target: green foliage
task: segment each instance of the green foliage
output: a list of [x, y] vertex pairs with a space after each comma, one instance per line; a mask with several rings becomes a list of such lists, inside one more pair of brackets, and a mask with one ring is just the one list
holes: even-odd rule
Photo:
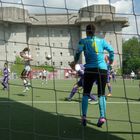
[[123, 53], [123, 74], [131, 74], [129, 73], [133, 70], [135, 73], [139, 73], [137, 72], [140, 71], [140, 40], [139, 42], [138, 38], [134, 37], [130, 39], [129, 40], [124, 42], [122, 47]]
[[37, 70], [41, 70], [45, 69], [50, 72], [54, 71], [54, 67], [47, 65], [43, 65], [39, 66], [32, 66], [32, 69]]
[[117, 69], [117, 75], [122, 75], [122, 69]]
[[24, 65], [22, 59], [18, 56], [16, 56], [16, 59], [14, 64], [12, 64], [11, 68], [11, 72], [13, 72], [17, 74], [19, 76], [22, 71], [24, 67]]
[[4, 75], [3, 74], [1, 69], [0, 72], [0, 76]]

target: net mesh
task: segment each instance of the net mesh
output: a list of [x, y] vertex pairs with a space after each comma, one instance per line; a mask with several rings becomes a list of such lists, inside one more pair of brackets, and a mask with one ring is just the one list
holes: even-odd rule
[[[126, 80], [122, 74], [118, 73], [118, 79], [117, 83], [112, 83], [113, 88], [115, 95], [107, 100], [107, 120], [106, 125], [101, 129], [99, 129], [95, 126], [98, 119], [98, 105], [93, 104], [89, 105], [88, 114], [88, 125], [85, 129], [81, 124], [81, 102], [82, 92], [80, 89], [74, 99], [70, 102], [64, 100], [66, 96], [70, 93], [72, 87], [76, 80], [75, 76], [71, 74], [71, 70], [69, 64], [73, 59], [79, 39], [85, 37], [85, 26], [90, 23], [94, 22], [97, 27], [97, 36], [104, 38], [114, 47], [115, 53], [115, 61], [114, 68], [117, 70], [122, 68], [122, 57], [128, 55], [123, 53], [122, 52], [122, 47], [123, 39], [128, 39], [133, 36], [139, 37], [139, 15], [136, 4], [136, 1], [132, 0], [128, 1], [131, 11], [127, 10], [123, 12], [118, 10], [111, 6], [113, 2], [112, 0], [106, 1], [105, 5], [101, 5], [93, 6], [91, 0], [86, 0], [81, 2], [78, 0], [73, 1], [69, 0], [55, 1], [48, 1], [44, 0], [32, 1], [22, 0], [18, 1], [14, 0], [0, 0], [0, 15], [0, 65], [2, 69], [5, 62], [8, 62], [8, 66], [11, 70], [9, 84], [9, 89], [6, 91], [1, 90], [0, 101], [0, 137], [4, 140], [20, 140], [24, 139], [35, 140], [42, 140], [46, 139], [53, 140], [89, 140], [93, 138], [98, 140], [103, 138], [108, 140], [113, 139], [121, 140], [126, 139], [138, 140], [140, 135], [139, 106], [139, 102], [136, 101], [139, 97], [138, 81]], [[26, 47], [30, 48], [33, 59], [32, 63], [31, 61], [32, 72], [29, 78], [31, 86], [29, 91], [25, 93], [21, 93], [24, 88], [20, 75], [24, 65], [18, 54]], [[48, 70], [47, 81], [43, 82], [40, 78], [43, 68]], [[96, 95], [96, 86], [93, 91]], [[45, 59], [50, 55], [51, 59]], [[84, 61], [83, 56], [80, 62]], [[135, 56], [140, 55], [140, 52]]]

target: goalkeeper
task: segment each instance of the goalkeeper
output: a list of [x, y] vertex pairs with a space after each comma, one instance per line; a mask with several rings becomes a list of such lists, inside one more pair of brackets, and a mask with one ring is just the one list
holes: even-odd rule
[[84, 86], [82, 101], [82, 125], [85, 126], [86, 126], [87, 121], [86, 119], [87, 115], [88, 103], [88, 99], [91, 92], [92, 87], [94, 82], [97, 81], [98, 85], [98, 91], [99, 105], [99, 109], [100, 115], [99, 119], [97, 123], [97, 126], [100, 127], [103, 125], [106, 120], [106, 103], [105, 90], [107, 78], [107, 65], [104, 59], [104, 51], [106, 50], [109, 54], [109, 60], [110, 64], [112, 64], [114, 59], [114, 49], [104, 40], [106, 39], [102, 39], [95, 36], [95, 26], [92, 24], [90, 24], [86, 26], [86, 33], [87, 37], [83, 39], [80, 40], [79, 43], [74, 59], [74, 61], [73, 65], [75, 65], [78, 61], [82, 52], [84, 52], [85, 59], [86, 65], [85, 63], [84, 82]]

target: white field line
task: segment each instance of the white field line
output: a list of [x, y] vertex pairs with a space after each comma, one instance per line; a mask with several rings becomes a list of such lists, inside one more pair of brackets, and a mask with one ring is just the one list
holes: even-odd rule
[[[125, 85], [126, 88], [139, 88], [139, 86], [137, 85]], [[124, 87], [124, 85], [123, 85], [112, 85], [112, 87], [117, 87], [115, 88]]]
[[[42, 104], [56, 104], [54, 103], [61, 104], [78, 104], [81, 102], [69, 101], [0, 101], [0, 103], [27, 103]], [[124, 102], [126, 101], [122, 102], [118, 101], [119, 102], [115, 101], [113, 102], [107, 102], [107, 104], [127, 104], [127, 102]], [[139, 103], [137, 100], [136, 102], [132, 101], [134, 102], [130, 101], [128, 103], [131, 104], [140, 104], [140, 100]], [[94, 102], [90, 102], [90, 104], [95, 104], [99, 102], [96, 101], [92, 101]]]

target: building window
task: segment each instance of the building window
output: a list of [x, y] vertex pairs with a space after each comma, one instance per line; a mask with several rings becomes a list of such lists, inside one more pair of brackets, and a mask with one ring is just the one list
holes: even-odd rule
[[54, 37], [55, 35], [55, 33], [53, 29], [51, 32], [51, 36]]
[[71, 34], [68, 30], [67, 34], [69, 38], [71, 35]]
[[62, 60], [60, 63], [61, 67], [63, 64]]
[[45, 52], [45, 56], [47, 56], [47, 52]]
[[52, 55], [55, 56], [55, 52], [53, 52]]
[[60, 53], [61, 57], [63, 54], [61, 51]]
[[55, 47], [55, 43], [52, 43], [52, 46]]
[[13, 47], [16, 46], [16, 42], [13, 42]]
[[53, 66], [55, 66], [55, 62], [51, 62], [53, 63]]
[[16, 35], [15, 31], [13, 34], [12, 32], [12, 36], [16, 36]]
[[63, 30], [60, 30], [60, 35], [62, 38], [63, 34]]
[[63, 43], [61, 41], [60, 46], [63, 47]]
[[37, 63], [38, 67], [40, 64], [39, 60]]
[[36, 48], [36, 50], [40, 50], [40, 48]]
[[36, 55], [38, 57], [40, 53], [41, 52], [37, 52]]

